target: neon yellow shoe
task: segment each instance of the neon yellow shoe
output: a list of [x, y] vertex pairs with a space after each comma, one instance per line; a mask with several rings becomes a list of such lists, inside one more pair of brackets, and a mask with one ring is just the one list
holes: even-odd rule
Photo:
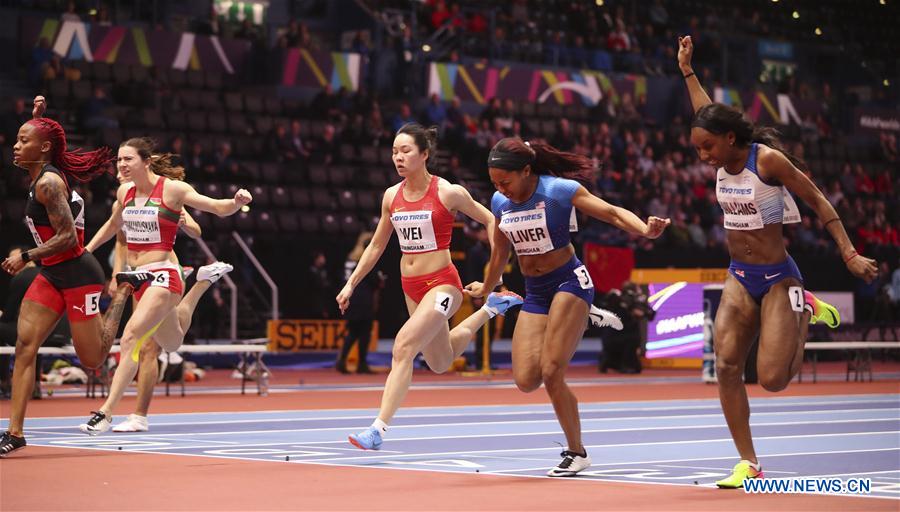
[[811, 310], [810, 324], [815, 324], [821, 321], [825, 323], [828, 327], [833, 329], [840, 325], [840, 313], [835, 307], [817, 298], [810, 291], [804, 291], [806, 305], [810, 306]]
[[742, 488], [745, 479], [760, 478], [760, 479], [764, 477], [761, 468], [757, 470], [753, 467], [752, 463], [746, 460], [742, 460], [735, 466], [734, 466], [732, 474], [728, 477], [722, 480], [717, 481], [716, 484], [719, 488], [726, 488], [733, 489]]

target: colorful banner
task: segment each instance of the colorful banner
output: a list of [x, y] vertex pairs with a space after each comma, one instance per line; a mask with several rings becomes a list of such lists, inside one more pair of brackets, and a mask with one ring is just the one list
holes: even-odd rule
[[[347, 332], [345, 320], [318, 320], [295, 319], [291, 320], [269, 320], [267, 329], [269, 341], [268, 350], [276, 352], [325, 351], [333, 351], [340, 350]], [[378, 323], [374, 321], [369, 342], [370, 351], [377, 349], [378, 333]]]
[[362, 66], [361, 54], [351, 53], [312, 51], [304, 49], [292, 48], [287, 51], [283, 65], [282, 86], [299, 86], [321, 88], [328, 84], [336, 91], [343, 87], [349, 91], [358, 91]]
[[590, 106], [596, 105], [603, 97], [609, 97], [614, 103], [618, 103], [622, 94], [629, 93], [636, 100], [645, 98], [647, 91], [647, 78], [639, 75], [613, 75], [591, 70], [566, 70], [543, 68], [527, 65], [519, 65], [498, 67], [481, 64], [464, 65], [449, 63], [431, 63], [429, 70], [429, 82], [428, 95], [437, 94], [445, 101], [457, 97], [462, 101], [472, 101], [483, 104], [495, 97], [502, 99], [526, 100], [538, 103], [553, 101], [561, 105], [580, 103]]
[[770, 88], [766, 88], [749, 91], [740, 91], [734, 88], [717, 87], [713, 88], [713, 101], [744, 110], [752, 121], [766, 125], [778, 124], [785, 125], [794, 124], [801, 125], [804, 121], [813, 122], [816, 115], [822, 111], [822, 104], [813, 100], [806, 100], [780, 93]]
[[648, 286], [649, 294], [648, 302], [657, 315], [648, 325], [646, 352], [646, 359], [662, 358], [702, 358], [704, 341], [704, 328], [705, 316], [703, 304], [703, 289], [705, 285], [701, 283], [690, 283], [682, 282], [660, 284], [655, 282]]
[[189, 32], [173, 32], [158, 30], [147, 30], [141, 27], [99, 26], [89, 23], [30, 17], [23, 17], [20, 48], [27, 53], [43, 39], [47, 39], [55, 53], [66, 59], [105, 62], [112, 64], [155, 66], [166, 68], [216, 71], [229, 74], [239, 71], [250, 49], [250, 43], [242, 40], [221, 40], [215, 36], [199, 36]]
[[594, 283], [595, 290], [600, 293], [606, 293], [612, 289], [621, 289], [623, 283], [628, 280], [635, 265], [634, 254], [631, 248], [604, 246], [587, 242], [583, 246], [583, 260]]

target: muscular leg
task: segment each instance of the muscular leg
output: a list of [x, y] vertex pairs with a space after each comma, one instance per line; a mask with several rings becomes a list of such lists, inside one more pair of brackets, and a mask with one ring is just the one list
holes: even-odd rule
[[135, 414], [146, 417], [148, 415], [149, 405], [153, 396], [153, 391], [158, 379], [159, 368], [157, 359], [161, 351], [159, 345], [152, 338], [144, 343], [140, 351], [139, 370], [137, 384], [137, 403], [135, 409]]
[[758, 368], [760, 383], [766, 390], [776, 392], [784, 389], [798, 372], [803, 361], [803, 354], [809, 323], [810, 312], [802, 307], [802, 294], [800, 305], [801, 313], [792, 309], [792, 298], [787, 290], [791, 287], [802, 287], [796, 279], [786, 279], [772, 286], [762, 300], [761, 313], [762, 318], [758, 362]]
[[579, 453], [584, 453], [577, 399], [565, 381], [566, 369], [583, 334], [589, 306], [585, 301], [570, 293], [562, 292], [556, 294], [551, 304], [545, 336], [545, 340], [541, 352], [541, 377], [567, 440], [569, 450]]
[[131, 284], [124, 284], [119, 285], [104, 316], [96, 315], [85, 321], [79, 322], [70, 322], [71, 333], [74, 346], [81, 364], [88, 368], [99, 368], [106, 359], [117, 334], [125, 304], [133, 289]]
[[24, 421], [28, 400], [32, 394], [35, 376], [35, 363], [37, 355], [37, 351], [55, 327], [61, 317], [56, 311], [33, 301], [26, 300], [21, 303], [17, 328], [17, 338], [12, 383], [12, 390], [9, 425], [8, 429], [11, 434], [19, 437], [23, 436]]
[[173, 311], [180, 297], [160, 287], [148, 287], [126, 326], [121, 342], [121, 354], [120, 363], [114, 375], [109, 396], [99, 411], [110, 416], [137, 372], [138, 366], [130, 355], [139, 339], [152, 337], [151, 330]]
[[513, 332], [511, 356], [512, 360], [512, 370], [515, 382], [519, 390], [528, 393], [538, 389], [542, 383], [541, 374], [541, 354], [543, 350], [546, 329], [548, 322], [548, 315], [532, 313], [521, 311], [518, 316], [517, 322]]
[[759, 330], [759, 307], [739, 282], [730, 273], [726, 279], [721, 301], [715, 320], [714, 335], [719, 396], [724, 415], [736, 447], [742, 459], [757, 463], [749, 422], [750, 410], [745, 386], [742, 378], [748, 352]]
[[[457, 289], [450, 286], [438, 286], [427, 293], [418, 306], [414, 306], [410, 317], [397, 334], [392, 353], [392, 367], [386, 381], [378, 419], [388, 424], [402, 403], [408, 391], [412, 376], [414, 358], [423, 348], [426, 342], [433, 340], [440, 332], [448, 333], [447, 319], [460, 307], [461, 293]], [[427, 343], [432, 346], [426, 355], [426, 360], [432, 368], [444, 364], [444, 360], [449, 359], [451, 355], [449, 344], [443, 345], [443, 354], [437, 353], [443, 344]], [[455, 297], [453, 307], [446, 314], [433, 308], [437, 292], [449, 293]], [[408, 306], [414, 303], [407, 299]], [[428, 359], [429, 353], [433, 360]]]

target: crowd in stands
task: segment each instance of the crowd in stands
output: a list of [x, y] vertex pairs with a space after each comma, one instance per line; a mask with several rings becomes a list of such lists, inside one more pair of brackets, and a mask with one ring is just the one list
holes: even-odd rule
[[[52, 54], [46, 41], [35, 47], [29, 67], [31, 80], [48, 96], [52, 115], [66, 121], [71, 140], [114, 146], [131, 136], [152, 135], [186, 167], [188, 179], [212, 195], [222, 195], [237, 184], [254, 187], [256, 214], [236, 217], [237, 227], [271, 233], [299, 230], [353, 237], [379, 213], [380, 193], [397, 178], [389, 159], [393, 133], [405, 123], [415, 121], [440, 127], [440, 152], [429, 165], [433, 171], [468, 187], [476, 198], [487, 203], [493, 190], [484, 169], [488, 149], [502, 137], [542, 138], [558, 148], [588, 156], [596, 162], [595, 190], [599, 195], [636, 213], [672, 218], [672, 225], [658, 242], [634, 238], [599, 222], [584, 222], [580, 239], [614, 245], [631, 245], [642, 251], [723, 251], [725, 235], [713, 185], [714, 170], [700, 163], [689, 141], [689, 119], [677, 117], [665, 127], [648, 122], [639, 100], [625, 93], [617, 103], [606, 99], [594, 108], [490, 99], [479, 113], [463, 107], [458, 100], [384, 98], [362, 87], [357, 93], [326, 87], [307, 103], [243, 90], [216, 73], [111, 66], [105, 63], [64, 62]], [[838, 102], [828, 87], [790, 79], [784, 84], [793, 93], [825, 103], [823, 114], [786, 133], [787, 148], [807, 163], [806, 170], [836, 208], [859, 251], [887, 264], [882, 279], [898, 266], [900, 209], [893, 195], [898, 189], [898, 136], [883, 132], [876, 147], [849, 146], [838, 131]], [[600, 48], [619, 56], [628, 70], [666, 74], [674, 64], [674, 34], [715, 22], [714, 16], [682, 18], [669, 2], [655, 1], [646, 9], [596, 9], [593, 2], [540, 2], [517, 0], [507, 9], [494, 10], [494, 40], [503, 39], [496, 51], [518, 60], [542, 60], [553, 46]], [[472, 3], [438, 0], [421, 3], [419, 27], [428, 32], [449, 22], [473, 36], [462, 48], [477, 55], [482, 33], [488, 30], [484, 12], [471, 10]], [[834, 244], [813, 212], [801, 203], [802, 222], [784, 229], [791, 253], [834, 254]], [[0, 141], [6, 165], [17, 128], [30, 117], [30, 98], [17, 98], [0, 119]], [[294, 20], [276, 38], [276, 47], [313, 47], [320, 44], [303, 24]], [[94, 183], [83, 194], [88, 202], [108, 203], [116, 182], [111, 177]], [[4, 197], [23, 197], [28, 185], [20, 173], [4, 173], [0, 186]], [[213, 232], [234, 227], [231, 220], [211, 222], [201, 218]], [[565, 50], [566, 62], [582, 65], [580, 53]], [[92, 208], [94, 222], [104, 220], [108, 208]], [[715, 45], [697, 44], [698, 52], [706, 51], [714, 54]], [[14, 218], [16, 210], [8, 205], [3, 212]], [[257, 37], [237, 30], [234, 37]], [[364, 35], [355, 44], [370, 46]], [[392, 2], [368, 2], [384, 8]], [[312, 212], [299, 219], [296, 212]]]

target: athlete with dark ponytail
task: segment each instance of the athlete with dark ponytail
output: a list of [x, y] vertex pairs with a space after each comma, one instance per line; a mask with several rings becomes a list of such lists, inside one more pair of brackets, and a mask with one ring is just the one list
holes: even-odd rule
[[766, 390], [776, 392], [784, 389], [801, 368], [809, 323], [823, 322], [833, 329], [840, 323], [837, 309], [804, 290], [802, 277], [797, 266], [785, 250], [782, 224], [800, 222], [800, 215], [791, 193], [798, 196], [813, 209], [836, 243], [848, 270], [855, 276], [870, 282], [876, 277], [877, 269], [874, 260], [859, 255], [851, 243], [836, 211], [817, 187], [800, 169], [806, 166], [784, 150], [774, 129], [754, 126], [739, 110], [711, 101], [691, 67], [693, 47], [690, 36], [679, 38], [678, 63], [686, 82], [695, 114], [691, 127], [691, 140], [702, 161], [717, 168], [716, 194], [723, 213], [731, 261], [715, 323], [714, 334], [719, 396], [725, 417], [741, 459], [729, 477], [716, 483], [720, 488], [739, 488], [747, 478], [761, 478], [763, 474], [754, 450], [749, 422], [750, 408], [742, 376], [750, 348], [759, 334], [758, 368], [759, 382]]
[[591, 461], [582, 442], [578, 402], [565, 380], [566, 370], [590, 318], [595, 325], [622, 329], [621, 320], [610, 313], [593, 306], [594, 288], [589, 272], [576, 256], [570, 237], [573, 213], [577, 210], [635, 235], [657, 239], [669, 224], [670, 220], [651, 217], [645, 223], [632, 212], [610, 204], [589, 192], [588, 187], [593, 180], [594, 168], [592, 162], [584, 156], [561, 151], [541, 142], [524, 142], [518, 138], [504, 138], [492, 148], [488, 160], [490, 178], [496, 189], [491, 206], [496, 221], [492, 233], [493, 249], [483, 283], [473, 283], [466, 287], [468, 294], [481, 297], [497, 283], [513, 247], [525, 281], [525, 298], [513, 333], [512, 348], [513, 376], [519, 389], [527, 393], [545, 386], [568, 444], [562, 455], [562, 461], [547, 472], [550, 477], [570, 477], [590, 467]]

